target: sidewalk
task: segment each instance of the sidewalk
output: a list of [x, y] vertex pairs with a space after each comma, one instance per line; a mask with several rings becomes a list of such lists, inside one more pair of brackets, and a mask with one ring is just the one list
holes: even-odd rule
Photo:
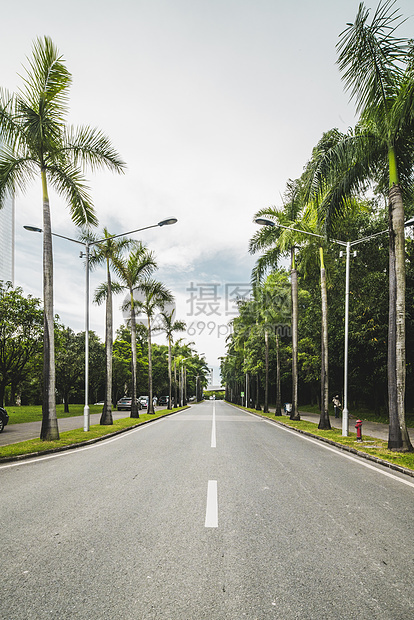
[[[28, 440], [39, 438], [41, 429], [41, 421], [16, 424], [8, 424], [0, 435], [0, 447], [3, 446]], [[83, 416], [73, 416], [75, 417], [59, 418], [58, 423], [59, 432], [61, 432], [83, 428]], [[122, 412], [112, 411], [113, 420], [125, 418], [129, 416], [129, 411], [120, 411]], [[101, 413], [96, 414], [90, 414], [90, 425], [99, 424]]]
[[[385, 440], [383, 441], [388, 441], [389, 424], [386, 424], [368, 421], [363, 421], [362, 426], [362, 436], [363, 440], [370, 437]], [[312, 422], [318, 424], [320, 415], [299, 410], [299, 413], [302, 420]], [[342, 418], [336, 418], [331, 415], [330, 418], [331, 427], [342, 429]], [[349, 432], [356, 432], [355, 426], [356, 418], [349, 418]], [[414, 429], [409, 427], [408, 432], [412, 443], [414, 443]]]

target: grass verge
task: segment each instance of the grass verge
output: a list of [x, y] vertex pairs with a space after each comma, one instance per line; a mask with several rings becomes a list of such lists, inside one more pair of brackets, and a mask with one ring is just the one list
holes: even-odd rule
[[[29, 406], [23, 405], [25, 406], [19, 406], [5, 407], [10, 418], [7, 425], [39, 421], [42, 421], [42, 405], [37, 405]], [[63, 418], [81, 416], [83, 415], [84, 408], [84, 404], [69, 404], [69, 413], [64, 413], [64, 404], [56, 404], [56, 413], [58, 419]], [[90, 410], [90, 414], [102, 412], [102, 405], [89, 405]]]
[[358, 442], [356, 438], [356, 433], [350, 433], [348, 437], [343, 437], [341, 429], [333, 428], [329, 430], [322, 430], [318, 429], [318, 424], [304, 420], [296, 421], [291, 420], [286, 416], [275, 416], [272, 412], [266, 413], [247, 408], [239, 407], [249, 412], [263, 416], [306, 433], [329, 440], [341, 445], [346, 446], [356, 452], [364, 453], [392, 464], [414, 471], [414, 453], [406, 453], [390, 451], [387, 446], [387, 442], [380, 439], [365, 436], [362, 442]]
[[92, 425], [89, 431], [85, 432], [82, 428], [77, 429], [60, 433], [60, 439], [56, 441], [45, 442], [39, 439], [33, 439], [0, 447], [0, 461], [15, 458], [19, 456], [49, 452], [69, 446], [81, 445], [108, 435], [133, 428], [149, 421], [186, 409], [188, 407], [183, 407], [170, 410], [167, 409], [158, 411], [152, 415], [141, 413], [139, 418], [130, 418], [130, 417], [114, 420], [113, 425], [108, 426]]

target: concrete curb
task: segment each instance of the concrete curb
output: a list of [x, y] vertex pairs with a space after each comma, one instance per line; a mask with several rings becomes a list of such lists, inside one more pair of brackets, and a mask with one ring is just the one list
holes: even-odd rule
[[[278, 425], [328, 444], [357, 456], [376, 463], [403, 474], [414, 478], [414, 471], [412, 470], [384, 460], [377, 457], [331, 440], [291, 426], [282, 422], [267, 417], [254, 412], [249, 411], [247, 412], [259, 418], [268, 420], [274, 424]], [[241, 410], [245, 411], [247, 410], [232, 403], [227, 403]]]
[[[81, 442], [46, 450], [10, 457], [0, 457], [0, 464], [11, 462], [22, 461], [31, 458], [35, 458], [50, 454], [73, 450], [97, 443], [106, 439], [112, 438], [123, 433], [133, 430], [141, 426], [152, 423], [158, 420], [169, 417], [174, 414], [179, 412], [172, 411], [172, 412], [146, 421], [140, 422], [132, 426], [109, 433], [102, 436]], [[187, 406], [180, 409], [180, 412], [191, 407]], [[9, 444], [13, 446], [17, 444]]]

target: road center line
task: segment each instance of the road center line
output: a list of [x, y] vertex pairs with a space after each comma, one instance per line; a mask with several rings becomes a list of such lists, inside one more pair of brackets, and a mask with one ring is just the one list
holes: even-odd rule
[[206, 508], [205, 527], [214, 528], [218, 527], [218, 512], [217, 489], [217, 480], [209, 480], [207, 490], [207, 503]]
[[211, 441], [211, 448], [216, 448], [216, 424], [215, 407], [215, 403], [213, 400], [213, 417], [212, 422]]

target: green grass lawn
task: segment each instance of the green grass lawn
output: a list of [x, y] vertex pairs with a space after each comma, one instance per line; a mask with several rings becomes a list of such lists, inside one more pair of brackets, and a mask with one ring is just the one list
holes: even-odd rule
[[[364, 408], [360, 408], [354, 409], [349, 406], [349, 417], [353, 419], [358, 419], [381, 423], [389, 424], [389, 419], [387, 413], [380, 413], [376, 414], [374, 411]], [[316, 405], [304, 405], [299, 405], [299, 409], [304, 412], [314, 413], [320, 415], [320, 408]], [[414, 427], [414, 412], [406, 412], [406, 422], [408, 427]], [[329, 415], [334, 415], [334, 411], [332, 405], [329, 408]]]
[[[5, 407], [10, 418], [8, 424], [16, 424], [28, 422], [41, 421], [42, 419], [42, 405], [35, 405], [31, 406], [17, 406]], [[58, 418], [81, 416], [83, 416], [84, 404], [69, 404], [69, 413], [65, 413], [63, 403], [56, 406]], [[102, 405], [90, 405], [90, 414], [98, 413], [102, 412]]]

